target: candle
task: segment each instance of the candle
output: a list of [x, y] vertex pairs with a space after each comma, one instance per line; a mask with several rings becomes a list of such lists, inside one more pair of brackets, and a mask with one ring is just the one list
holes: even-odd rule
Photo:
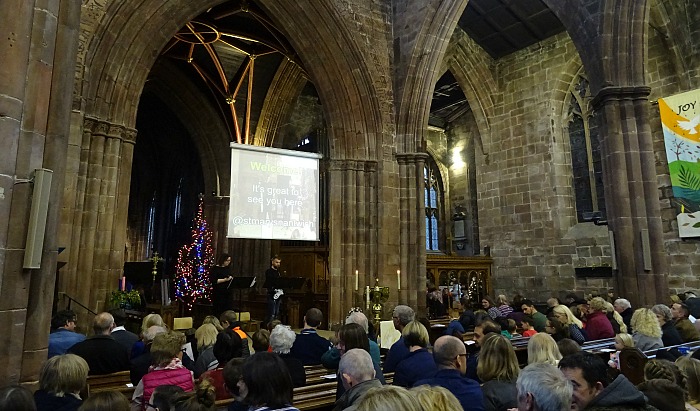
[[401, 289], [401, 282], [400, 271], [401, 270], [397, 269], [397, 289]]
[[359, 288], [359, 274], [357, 269], [355, 272], [355, 290], [357, 291]]

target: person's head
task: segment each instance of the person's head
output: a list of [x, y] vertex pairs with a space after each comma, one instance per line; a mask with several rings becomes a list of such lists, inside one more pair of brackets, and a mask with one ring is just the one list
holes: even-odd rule
[[478, 321], [474, 329], [474, 340], [478, 346], [481, 346], [483, 342], [485, 336], [490, 333], [501, 334], [501, 326], [492, 321], [488, 319], [480, 323]]
[[17, 385], [9, 385], [0, 389], [0, 411], [37, 411], [37, 409], [31, 391], [25, 387]]
[[121, 308], [117, 308], [119, 309], [115, 309], [109, 310], [109, 312], [112, 316], [117, 327], [118, 326], [123, 326], [126, 324], [127, 316], [125, 310]]
[[621, 298], [619, 298], [615, 300], [613, 304], [614, 308], [618, 313], [622, 313], [623, 312], [627, 309], [631, 308], [631, 304], [628, 299]]
[[494, 380], [510, 382], [515, 381], [519, 372], [519, 364], [514, 350], [512, 345], [508, 339], [502, 335], [490, 333], [485, 339], [479, 355], [479, 360], [477, 364], [477, 375], [482, 382]]
[[163, 333], [167, 333], [167, 329], [164, 327], [155, 325], [150, 327], [143, 333], [143, 340], [145, 344], [151, 344], [156, 335]]
[[237, 400], [242, 400], [245, 396], [245, 392], [242, 393], [238, 382], [241, 380], [243, 372], [243, 367], [245, 360], [244, 358], [232, 358], [224, 367], [222, 373], [226, 390]]
[[397, 330], [402, 331], [405, 326], [410, 322], [415, 320], [415, 314], [414, 310], [410, 307], [405, 305], [397, 305], [393, 311], [392, 319], [394, 324], [394, 326]]
[[674, 363], [668, 360], [654, 358], [647, 361], [644, 367], [644, 380], [665, 379], [685, 388], [686, 382], [684, 377], [678, 366]]
[[230, 265], [232, 261], [232, 259], [230, 255], [226, 253], [222, 253], [219, 257], [217, 264], [222, 267], [226, 267]]
[[673, 319], [683, 319], [688, 318], [690, 313], [687, 305], [683, 303], [674, 303], [672, 306], [671, 310]]
[[275, 327], [270, 334], [270, 346], [273, 352], [280, 354], [289, 354], [290, 350], [296, 339], [296, 333], [289, 328], [289, 326], [282, 325], [280, 324]]
[[509, 302], [504, 294], [501, 294], [497, 296], [496, 303], [497, 306], [506, 305], [510, 304], [509, 303]]
[[672, 316], [671, 309], [667, 305], [663, 304], [658, 304], [651, 307], [652, 312], [656, 315], [659, 324], [663, 326], [666, 322], [670, 322], [673, 318]]
[[107, 312], [103, 312], [96, 315], [93, 321], [93, 330], [96, 335], [109, 335], [112, 329], [116, 327], [113, 316]]
[[688, 398], [694, 402], [700, 402], [700, 360], [693, 358], [683, 356], [678, 358], [675, 362], [685, 379]]
[[215, 405], [216, 397], [216, 392], [214, 386], [209, 379], [202, 379], [196, 386], [194, 391], [180, 394], [174, 398], [172, 410], [177, 411], [214, 411], [217, 409]]
[[656, 316], [650, 309], [645, 308], [641, 308], [634, 311], [631, 319], [630, 324], [635, 333], [640, 333], [640, 334], [652, 337], [661, 337], [661, 329]]
[[539, 363], [547, 363], [555, 366], [558, 364], [562, 357], [557, 344], [549, 334], [545, 333], [538, 333], [529, 338], [527, 347], [528, 357], [528, 364]]
[[537, 312], [537, 310], [534, 305], [533, 301], [532, 301], [528, 299], [524, 299], [521, 303], [521, 307], [524, 314], [525, 314], [529, 316], [535, 315], [533, 314]]
[[323, 315], [321, 311], [317, 308], [312, 308], [306, 311], [304, 318], [305, 328], [316, 328], [320, 326], [323, 320]]
[[410, 392], [413, 396], [421, 409], [433, 411], [453, 411], [462, 409], [462, 406], [458, 399], [450, 391], [443, 387], [439, 386], [434, 386], [422, 385], [410, 389]]
[[270, 345], [270, 332], [265, 329], [260, 329], [252, 335], [251, 339], [252, 345], [255, 352], [267, 351]]
[[634, 346], [634, 341], [632, 337], [632, 335], [625, 333], [620, 333], [616, 335], [615, 340], [615, 349], [617, 350], [621, 350], [624, 348], [633, 348]]
[[276, 320], [271, 320], [271, 321], [267, 323], [267, 330], [271, 332], [277, 325], [281, 324], [283, 323], [279, 320], [275, 319]]
[[533, 329], [534, 320], [531, 316], [527, 315], [526, 315], [521, 318], [521, 325], [522, 329], [526, 331], [529, 330]]
[[352, 311], [347, 317], [345, 323], [346, 324], [354, 323], [360, 325], [367, 334], [368, 332], [368, 320], [364, 313], [357, 311]]
[[589, 312], [606, 312], [606, 301], [601, 297], [593, 297], [589, 302], [588, 306]]
[[220, 316], [220, 323], [223, 328], [233, 328], [239, 325], [238, 320], [238, 315], [235, 311], [231, 310], [225, 310]]
[[291, 378], [288, 368], [282, 359], [276, 353], [260, 352], [254, 354], [247, 358], [244, 364], [242, 381], [247, 392], [245, 402], [254, 407], [265, 405], [270, 408], [280, 408], [288, 405], [292, 403], [292, 393], [293, 387]]
[[464, 342], [457, 338], [452, 336], [440, 336], [435, 342], [433, 349], [433, 357], [435, 362], [439, 369], [458, 369], [462, 374], [466, 374], [466, 354], [467, 356], [466, 349]]
[[225, 330], [217, 334], [216, 341], [213, 346], [213, 353], [219, 364], [219, 367], [223, 367], [230, 359], [240, 357], [242, 356], [243, 342], [241, 337], [236, 332], [229, 330]]
[[370, 389], [362, 398], [358, 404], [357, 411], [394, 411], [398, 410], [407, 411], [420, 411], [422, 410], [414, 398], [407, 389], [401, 387], [389, 385], [385, 385]]
[[482, 299], [481, 303], [483, 308], [483, 309], [487, 310], [492, 307], [496, 307], [495, 306], [494, 300], [488, 295], [485, 295]]
[[204, 324], [198, 328], [195, 333], [195, 338], [197, 341], [197, 347], [198, 351], [202, 351], [206, 348], [214, 345], [216, 341], [217, 336], [218, 332], [216, 328], [213, 324]]
[[550, 308], [552, 308], [560, 304], [559, 299], [554, 297], [552, 297], [547, 300], [547, 306]]
[[52, 317], [51, 324], [51, 329], [57, 329], [62, 328], [73, 331], [75, 330], [77, 315], [71, 310], [60, 310]]
[[569, 411], [571, 407], [572, 397], [572, 386], [562, 372], [553, 365], [544, 363], [535, 363], [527, 366], [521, 371], [516, 383], [518, 411]]
[[573, 389], [572, 410], [579, 411], [585, 409], [589, 402], [599, 394], [603, 389], [609, 385], [610, 381], [607, 371], [608, 367], [604, 360], [596, 355], [584, 351], [562, 358], [559, 364], [559, 367], [568, 380], [572, 383]]
[[78, 411], [130, 411], [130, 402], [123, 394], [118, 391], [102, 391], [90, 395], [82, 404], [78, 409]]
[[371, 380], [375, 377], [375, 372], [372, 360], [370, 355], [366, 350], [356, 348], [348, 351], [341, 357], [339, 365], [338, 373], [341, 377], [341, 381], [346, 390], [360, 383]]
[[426, 348], [429, 343], [429, 335], [427, 330], [423, 324], [417, 321], [412, 321], [405, 326], [402, 332], [402, 336], [407, 347], [418, 346], [422, 348]]
[[162, 318], [159, 314], [152, 313], [145, 316], [142, 321], [142, 325], [141, 329], [142, 333], [146, 331], [149, 327], [154, 326], [159, 326], [167, 328], [167, 327]]
[[581, 346], [575, 341], [569, 338], [564, 338], [557, 342], [557, 346], [562, 357], [562, 358], [568, 355], [574, 354], [581, 351]]
[[368, 352], [369, 352], [369, 341], [366, 332], [359, 324], [353, 323], [342, 325], [338, 332], [338, 338], [337, 347], [342, 355], [351, 349], [357, 348], [361, 348]]
[[580, 328], [583, 328], [582, 322], [577, 318], [576, 318], [568, 307], [564, 305], [559, 305], [554, 307], [552, 312], [553, 312], [554, 317], [558, 319], [563, 325], [568, 327], [570, 324], [574, 324]]
[[678, 385], [666, 379], [653, 379], [642, 382], [636, 388], [647, 397], [649, 405], [661, 411], [684, 411], [687, 409], [685, 405], [685, 391]]
[[159, 411], [169, 411], [172, 409], [174, 400], [185, 391], [180, 387], [176, 385], [160, 385], [154, 389], [153, 393], [150, 399], [151, 406]]
[[182, 354], [182, 347], [186, 340], [184, 334], [176, 331], [169, 331], [171, 332], [157, 334], [154, 339], [151, 347], [152, 363], [153, 365], [164, 366], [170, 363], [175, 358], [181, 358]]
[[87, 362], [82, 358], [73, 354], [65, 354], [52, 357], [45, 362], [40, 371], [39, 382], [40, 389], [57, 396], [62, 396], [65, 394], [79, 393], [85, 386], [89, 369]]
[[202, 324], [211, 324], [216, 328], [218, 332], [223, 331], [223, 328], [219, 320], [216, 316], [210, 315], [209, 315], [204, 318]]
[[279, 268], [281, 264], [281, 259], [277, 256], [276, 255], [271, 258], [271, 267], [276, 270], [279, 269]]

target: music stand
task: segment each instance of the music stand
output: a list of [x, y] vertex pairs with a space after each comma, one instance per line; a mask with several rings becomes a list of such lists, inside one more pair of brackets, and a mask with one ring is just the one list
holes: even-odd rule
[[252, 287], [253, 282], [257, 277], [233, 277], [226, 289], [233, 289], [238, 291], [239, 297], [239, 301], [238, 312], [242, 311], [242, 292], [244, 289], [248, 289]]

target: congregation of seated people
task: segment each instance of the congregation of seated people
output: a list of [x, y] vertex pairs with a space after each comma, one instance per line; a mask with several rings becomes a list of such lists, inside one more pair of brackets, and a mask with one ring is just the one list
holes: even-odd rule
[[[351, 310], [333, 337], [326, 339], [318, 334], [324, 315], [316, 307], [307, 311], [299, 334], [277, 320], [251, 335], [244, 331], [234, 311], [226, 311], [218, 318], [208, 315], [201, 325], [187, 334], [169, 329], [157, 313], [144, 317], [139, 335], [126, 331], [122, 309], [97, 314], [93, 321], [93, 335], [87, 337], [75, 332], [76, 314], [69, 310], [58, 311], [52, 320], [48, 359], [43, 365], [35, 393], [15, 384], [0, 390], [0, 410], [72, 411], [107, 410], [294, 410], [294, 388], [306, 386], [308, 367], [325, 367], [337, 377], [333, 410], [471, 410], [475, 411], [538, 410], [577, 410], [627, 409], [692, 410], [700, 403], [700, 351], [660, 349], [700, 341], [700, 324], [691, 310], [700, 309], [699, 299], [692, 293], [674, 297], [669, 303], [634, 309], [626, 298], [567, 296], [563, 301], [553, 298], [541, 305], [517, 296], [511, 304], [504, 295], [483, 298], [477, 306], [462, 299], [461, 312], [450, 309], [455, 318], [445, 317], [444, 334], [431, 342], [432, 323], [418, 318], [413, 308], [401, 304], [392, 309], [392, 322], [399, 335], [382, 359], [373, 326], [359, 308]], [[135, 389], [129, 399], [116, 389], [96, 392], [86, 396], [88, 376], [109, 374], [128, 370]], [[620, 372], [620, 350], [636, 347], [650, 356], [644, 367], [644, 381], [636, 386]], [[609, 340], [613, 348], [608, 360], [585, 350], [588, 342]], [[517, 351], [526, 352], [527, 362], [519, 361]]]

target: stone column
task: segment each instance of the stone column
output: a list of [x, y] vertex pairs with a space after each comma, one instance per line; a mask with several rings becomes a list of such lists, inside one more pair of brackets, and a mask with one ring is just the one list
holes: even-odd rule
[[[374, 277], [380, 275], [381, 264], [377, 263], [377, 163], [373, 161], [347, 160], [331, 160], [329, 166], [330, 190], [330, 221], [333, 221], [330, 237], [329, 268], [329, 325], [342, 323], [348, 309], [362, 302], [362, 291], [366, 285], [374, 286]], [[354, 290], [355, 280], [354, 273], [357, 269], [360, 275], [358, 292]]]
[[425, 297], [426, 286], [425, 282], [426, 274], [426, 252], [424, 188], [424, 169], [427, 153], [401, 153], [396, 155], [399, 166], [400, 236], [400, 252], [401, 288], [398, 302], [416, 308], [421, 313], [425, 313], [426, 304]]
[[[668, 270], [664, 249], [663, 234], [651, 131], [649, 124], [649, 86], [629, 86], [625, 87], [603, 87], [592, 102], [599, 113], [602, 141], [603, 169], [606, 203], [609, 227], [614, 233], [617, 262], [616, 280], [619, 294], [629, 298], [634, 307], [654, 304], [669, 298], [667, 280]], [[643, 244], [648, 238], [649, 252], [645, 255]]]
[[[87, 116], [84, 121], [80, 151], [80, 165], [71, 169], [77, 169], [77, 174], [67, 173], [67, 179], [75, 178], [75, 193], [71, 195], [74, 199], [69, 210], [63, 210], [74, 222], [73, 231], [63, 233], [68, 244], [67, 264], [61, 271], [59, 292], [68, 294], [96, 312], [103, 310], [109, 293], [117, 288], [117, 281], [123, 270], [131, 170], [136, 131], [123, 126]], [[82, 321], [92, 319], [85, 311], [75, 309]]]

